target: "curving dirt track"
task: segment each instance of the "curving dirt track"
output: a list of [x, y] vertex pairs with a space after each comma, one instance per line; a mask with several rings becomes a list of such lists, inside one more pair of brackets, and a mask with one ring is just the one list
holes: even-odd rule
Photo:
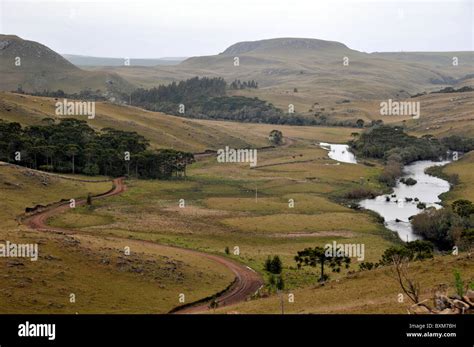
[[[263, 285], [263, 281], [259, 274], [250, 268], [244, 265], [233, 261], [227, 258], [216, 255], [183, 248], [162, 245], [149, 241], [142, 240], [148, 244], [153, 244], [157, 249], [174, 248], [178, 248], [183, 252], [191, 253], [209, 259], [226, 267], [235, 274], [235, 281], [230, 287], [216, 298], [219, 307], [227, 306], [247, 300], [253, 294]], [[43, 231], [49, 231], [67, 234], [74, 232], [71, 230], [48, 226], [46, 223], [49, 218], [65, 211], [69, 209], [69, 201], [65, 203], [54, 205], [46, 209], [24, 219], [24, 223], [33, 229]], [[100, 195], [94, 196], [93, 199], [104, 198], [122, 193], [126, 188], [122, 178], [113, 179], [113, 188], [109, 191]], [[194, 305], [188, 305], [180, 309], [174, 310], [174, 313], [197, 313], [205, 311], [209, 309], [207, 302]], [[76, 206], [84, 205], [87, 200], [76, 200]]]

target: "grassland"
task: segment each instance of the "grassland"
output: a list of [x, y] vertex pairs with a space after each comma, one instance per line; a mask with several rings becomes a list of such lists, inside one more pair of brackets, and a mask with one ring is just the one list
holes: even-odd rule
[[[342, 129], [327, 127], [302, 127], [280, 126], [264, 124], [251, 124], [217, 121], [195, 120], [182, 118], [144, 110], [139, 108], [117, 105], [106, 102], [96, 102], [96, 118], [88, 121], [90, 126], [99, 129], [110, 127], [122, 130], [135, 131], [146, 137], [154, 148], [171, 148], [196, 152], [212, 149], [222, 148], [227, 145], [236, 148], [269, 146], [268, 135], [270, 131], [276, 128], [282, 131], [286, 136], [299, 138], [307, 140], [336, 141], [348, 139], [353, 129], [347, 128]], [[5, 92], [0, 92], [0, 119], [17, 122], [26, 125], [39, 124], [45, 118], [59, 119], [63, 117], [55, 115], [55, 103], [57, 102], [54, 98], [36, 97]], [[76, 117], [80, 119], [85, 119], [84, 115]]]
[[458, 199], [467, 199], [474, 202], [474, 152], [469, 152], [457, 161], [451, 163], [443, 168], [443, 172], [449, 175], [456, 174], [459, 176], [459, 184], [455, 185], [453, 189], [447, 193], [443, 195], [445, 200], [449, 202], [454, 201]]
[[[73, 196], [85, 196], [88, 191], [94, 192], [108, 190], [107, 183], [79, 183], [57, 179], [48, 186], [28, 181], [28, 177], [18, 176], [19, 189], [13, 179], [19, 172], [9, 168], [0, 168], [3, 180], [12, 181], [5, 202], [15, 207], [10, 210], [4, 207], [2, 219], [8, 226], [4, 239], [20, 236], [30, 240], [40, 240], [47, 255], [39, 272], [34, 272], [35, 263], [9, 267], [8, 262], [3, 264], [8, 271], [0, 302], [6, 312], [30, 311], [30, 306], [37, 312], [165, 312], [177, 305], [177, 294], [186, 291], [188, 301], [204, 297], [224, 288], [233, 278], [227, 271], [208, 262], [160, 245], [177, 246], [227, 256], [248, 265], [264, 275], [263, 264], [268, 255], [278, 255], [283, 259], [286, 290], [295, 294], [296, 302], [286, 312], [396, 312], [405, 313], [407, 304], [395, 301], [400, 288], [386, 275], [387, 269], [352, 273], [359, 268], [355, 259], [350, 268], [338, 274], [329, 273], [333, 281], [321, 288], [315, 286], [319, 270], [311, 268], [297, 270], [294, 258], [296, 252], [307, 247], [323, 246], [334, 241], [341, 243], [360, 243], [365, 245], [365, 261], [377, 262], [386, 248], [399, 242], [373, 215], [352, 209], [342, 203], [345, 192], [361, 186], [382, 190], [376, 179], [381, 170], [380, 163], [373, 166], [337, 163], [327, 158], [327, 152], [318, 146], [318, 142], [343, 143], [361, 129], [328, 127], [293, 127], [184, 119], [130, 107], [98, 102], [96, 118], [89, 123], [96, 128], [111, 127], [136, 131], [149, 138], [154, 148], [169, 147], [197, 152], [210, 148], [268, 146], [267, 133], [276, 128], [283, 132], [287, 144], [276, 148], [258, 151], [258, 166], [252, 169], [249, 164], [217, 163], [215, 157], [203, 158], [189, 167], [186, 180], [154, 181], [128, 179], [126, 193], [94, 202], [92, 207], [79, 207], [49, 220], [50, 225], [81, 231], [72, 238], [54, 234], [40, 234], [16, 225], [14, 219], [25, 207]], [[2, 92], [0, 100], [0, 118], [27, 124], [38, 124], [42, 118], [54, 116], [54, 100]], [[416, 264], [416, 270], [425, 291], [441, 282], [451, 280], [453, 269], [459, 267], [466, 276], [473, 276], [467, 260], [437, 257], [434, 261]], [[445, 168], [446, 172], [459, 173], [461, 184], [454, 189], [449, 199], [472, 196], [472, 154]], [[255, 300], [224, 310], [257, 313], [270, 313], [279, 311], [278, 296]], [[67, 295], [74, 290], [85, 300], [72, 305], [67, 302]], [[132, 247], [132, 258], [124, 258], [122, 253], [125, 246]], [[20, 302], [23, 295], [33, 298], [38, 302]], [[31, 194], [24, 193], [31, 186], [36, 187]], [[184, 199], [184, 208], [179, 207], [180, 199]], [[294, 207], [289, 206], [289, 199], [294, 200]], [[37, 286], [44, 279], [45, 288]]]
[[[377, 261], [384, 250], [395, 242], [388, 231], [370, 215], [350, 209], [335, 202], [344, 191], [359, 186], [363, 177], [367, 185], [376, 185], [375, 178], [381, 168], [347, 164], [336, 165], [327, 158], [327, 152], [313, 145], [309, 139], [304, 140], [304, 134], [296, 134], [298, 139], [290, 146], [259, 152], [258, 161], [262, 168], [250, 168], [248, 164], [219, 164], [214, 157], [202, 159], [188, 169], [188, 179], [184, 181], [157, 181], [127, 180], [128, 190], [123, 194], [96, 203], [93, 211], [82, 208], [60, 216], [50, 221], [53, 226], [70, 227], [81, 225], [81, 230], [90, 234], [125, 237], [135, 240], [146, 240], [224, 255], [226, 246], [231, 250], [230, 256], [263, 273], [263, 263], [268, 256], [279, 254], [285, 265], [285, 276], [288, 288], [295, 288], [314, 283], [317, 271], [313, 269], [296, 271], [293, 259], [297, 251], [307, 247], [322, 246], [333, 241], [366, 244], [366, 261]], [[311, 162], [297, 163], [300, 157], [311, 158]], [[286, 164], [264, 167], [269, 163], [277, 164], [280, 160]], [[185, 208], [179, 208], [179, 200], [184, 199]], [[289, 207], [288, 200], [293, 198], [295, 206]], [[236, 246], [240, 252], [239, 256], [232, 254]], [[346, 129], [341, 128], [340, 138], [344, 136]], [[331, 138], [332, 133], [324, 138]], [[353, 268], [358, 268], [355, 261]]]
[[[406, 314], [409, 307], [413, 304], [405, 295], [402, 303], [399, 300], [400, 288], [394, 275], [393, 269], [389, 267], [368, 271], [359, 272], [347, 276], [339, 280], [332, 281], [323, 286], [313, 285], [300, 289], [286, 291], [281, 295], [276, 295], [235, 305], [231, 307], [217, 309], [215, 313], [219, 314], [226, 313], [256, 314], [269, 313], [277, 314], [281, 313], [281, 302], [283, 301], [284, 313], [289, 314], [339, 314], [343, 313], [362, 314]], [[432, 299], [432, 291], [442, 284], [448, 285], [450, 295], [455, 294], [453, 270], [458, 269], [465, 280], [474, 280], [474, 268], [472, 264], [472, 260], [463, 255], [458, 257], [452, 256], [439, 256], [434, 259], [410, 264], [410, 275], [421, 285], [421, 300]], [[291, 293], [294, 302], [288, 301]], [[432, 305], [431, 300], [427, 304]]]
[[[52, 224], [70, 228], [77, 223], [78, 215], [93, 222], [82, 228], [85, 233], [149, 241], [199, 250], [231, 257], [250, 266], [267, 277], [262, 265], [269, 255], [279, 255], [283, 261], [283, 275], [286, 287], [283, 295], [285, 302], [287, 294], [295, 294], [295, 303], [285, 303], [285, 313], [405, 313], [410, 302], [397, 302], [400, 289], [389, 268], [358, 272], [358, 262], [354, 258], [349, 269], [338, 274], [330, 273], [332, 280], [324, 286], [315, 285], [319, 271], [312, 268], [297, 269], [293, 258], [297, 251], [308, 247], [323, 246], [334, 241], [341, 243], [360, 243], [365, 245], [365, 261], [376, 262], [386, 248], [399, 242], [370, 214], [351, 209], [337, 202], [345, 192], [361, 184], [380, 190], [375, 178], [382, 169], [378, 166], [339, 164], [327, 159], [327, 153], [301, 134], [293, 134], [298, 139], [288, 146], [259, 152], [257, 168], [251, 168], [246, 164], [218, 164], [214, 158], [205, 158], [190, 166], [187, 180], [160, 182], [129, 180], [127, 193], [108, 200], [106, 204], [97, 203], [93, 212], [79, 209], [52, 220]], [[437, 255], [435, 259], [412, 265], [413, 274], [421, 284], [424, 298], [428, 298], [433, 288], [442, 283], [452, 283], [454, 269], [459, 269], [466, 279], [472, 279], [474, 272], [469, 260], [462, 254], [458, 257]], [[280, 296], [272, 295], [215, 311], [219, 313], [233, 312], [246, 313], [278, 313], [280, 309]], [[461, 183], [469, 186], [471, 159], [469, 155], [444, 169], [460, 173]], [[289, 198], [295, 201], [293, 209], [288, 206]], [[179, 208], [179, 199], [184, 199], [185, 207]], [[232, 254], [236, 247], [241, 251], [239, 255]], [[227, 246], [231, 252], [228, 256], [224, 251]], [[310, 161], [300, 163], [301, 157]]]
[[[18, 224], [16, 218], [24, 212], [25, 207], [51, 203], [64, 198], [84, 198], [88, 192], [95, 194], [110, 190], [111, 182], [92, 183], [73, 181], [6, 166], [0, 166], [0, 189], [2, 193], [0, 204], [0, 239], [2, 243], [9, 241], [13, 243], [38, 243], [39, 258], [36, 262], [28, 259], [1, 258], [0, 313], [164, 313], [179, 305], [178, 294], [185, 293], [187, 303], [210, 295], [225, 288], [233, 279], [233, 275], [227, 269], [212, 262], [176, 249], [164, 248], [131, 240], [116, 239], [85, 235], [66, 235], [34, 231]], [[92, 224], [110, 222], [92, 216]], [[76, 303], [70, 303], [70, 294], [75, 294]], [[130, 248], [130, 255], [124, 255], [125, 246]], [[78, 219], [78, 224], [83, 227], [84, 220]]]

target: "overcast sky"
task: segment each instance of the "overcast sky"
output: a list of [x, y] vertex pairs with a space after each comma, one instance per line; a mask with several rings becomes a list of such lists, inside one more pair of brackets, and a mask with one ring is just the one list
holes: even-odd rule
[[279, 37], [304, 37], [340, 41], [351, 48], [367, 52], [380, 51], [450, 51], [474, 49], [474, 0], [415, 1], [285, 0], [104, 0], [95, 1], [57, 0], [50, 1], [32, 0], [0, 0], [0, 32], [4, 34], [15, 34], [25, 39], [41, 42], [57, 52], [95, 56], [141, 58], [176, 57], [217, 54], [233, 43]]

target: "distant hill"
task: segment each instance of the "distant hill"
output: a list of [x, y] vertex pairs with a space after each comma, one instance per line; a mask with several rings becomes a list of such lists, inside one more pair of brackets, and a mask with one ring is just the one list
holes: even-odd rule
[[[97, 57], [78, 55], [66, 54], [61, 55], [67, 60], [73, 64], [77, 66], [124, 66], [124, 58]], [[130, 66], [146, 66], [169, 65], [176, 65], [187, 58], [184, 57], [171, 57], [167, 58], [145, 59], [138, 59], [130, 58]]]
[[[213, 56], [189, 58], [174, 68], [178, 71], [195, 69], [196, 73], [205, 74], [211, 71], [225, 77], [244, 79], [252, 78], [258, 81], [261, 87], [275, 87], [282, 86], [286, 89], [297, 88], [299, 92], [310, 93], [317, 95], [331, 94], [352, 99], [389, 97], [402, 90], [408, 93], [412, 93], [418, 90], [430, 88], [432, 84], [448, 84], [464, 77], [474, 69], [474, 63], [471, 52], [456, 52], [460, 59], [460, 65], [454, 70], [451, 61], [453, 53], [406, 53], [402, 55], [394, 53], [370, 54], [354, 50], [341, 43], [314, 39], [285, 38], [247, 42], [241, 42], [231, 46], [218, 55]], [[234, 57], [239, 58], [239, 67], [233, 66]], [[342, 64], [346, 58], [347, 64]]]
[[[404, 97], [426, 91], [438, 90], [442, 86], [468, 86], [471, 80], [470, 75], [474, 70], [473, 52], [461, 52], [367, 53], [354, 50], [339, 42], [305, 38], [277, 38], [265, 40], [242, 42], [232, 45], [219, 54], [209, 56], [191, 57], [174, 66], [158, 66], [146, 68], [136, 67], [116, 67], [105, 70], [118, 73], [137, 85], [149, 87], [157, 84], [190, 78], [196, 76], [223, 77], [228, 83], [236, 79], [257, 81], [260, 88], [256, 90], [237, 91], [238, 95], [255, 96], [271, 102], [280, 107], [288, 107], [289, 103], [295, 104], [298, 111], [308, 111], [315, 103], [362, 99], [375, 99], [395, 97]], [[453, 55], [459, 57], [459, 65], [453, 68], [452, 59]], [[233, 65], [238, 57], [238, 66]], [[349, 63], [345, 66], [344, 59]]]
[[275, 54], [278, 55], [285, 54], [289, 52], [308, 51], [316, 51], [330, 53], [337, 51], [349, 51], [350, 49], [345, 45], [339, 42], [314, 39], [300, 38], [274, 38], [276, 39], [271, 39], [256, 41], [239, 42], [229, 47], [221, 54], [224, 55], [237, 55], [251, 53]]
[[[446, 87], [474, 87], [474, 65], [473, 52], [387, 52], [367, 53], [354, 50], [339, 42], [307, 38], [281, 38], [235, 43], [217, 55], [192, 57], [174, 65], [136, 66], [133, 59], [130, 66], [122, 66], [123, 60], [119, 59], [120, 66], [85, 66], [81, 69], [43, 45], [14, 36], [0, 35], [0, 90], [16, 90], [19, 85], [26, 91], [37, 91], [62, 89], [67, 92], [76, 92], [86, 88], [100, 91], [108, 96], [118, 91], [127, 94], [137, 87], [150, 87], [196, 77], [222, 77], [229, 83], [237, 79], [244, 81], [255, 80], [258, 84], [258, 89], [231, 90], [228, 94], [261, 99], [272, 103], [283, 110], [287, 110], [290, 104], [294, 105], [296, 113], [311, 116], [335, 118], [339, 120], [352, 120], [360, 118], [367, 120], [380, 118], [377, 106], [382, 99], [406, 99], [416, 94], [440, 90]], [[460, 124], [464, 124], [466, 117], [464, 100]], [[13, 64], [17, 56], [22, 57], [22, 64], [19, 68]], [[106, 59], [110, 58], [78, 57], [90, 63], [95, 59]], [[449, 104], [439, 105], [446, 115]], [[453, 57], [457, 57], [458, 65], [453, 65]], [[462, 98], [458, 95], [449, 97], [446, 102], [453, 98]], [[429, 108], [431, 104], [425, 104], [422, 109]]]
[[99, 71], [90, 72], [82, 70], [49, 48], [37, 42], [24, 40], [14, 35], [0, 35], [0, 76], [0, 90], [16, 90], [20, 88], [26, 91], [37, 91], [62, 89], [67, 92], [76, 92], [85, 89], [100, 90], [105, 94], [112, 94], [118, 90], [124, 91], [133, 89], [133, 85], [114, 73]]

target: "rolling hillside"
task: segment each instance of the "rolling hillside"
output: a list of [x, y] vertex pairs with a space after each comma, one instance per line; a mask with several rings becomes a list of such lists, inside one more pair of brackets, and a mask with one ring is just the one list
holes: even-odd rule
[[[332, 121], [352, 121], [362, 119], [367, 122], [380, 119], [387, 123], [406, 124], [408, 129], [418, 134], [430, 133], [443, 135], [456, 133], [469, 136], [474, 133], [472, 118], [473, 93], [430, 94], [413, 98], [409, 97], [416, 93], [439, 90], [446, 86], [473, 86], [474, 61], [472, 52], [461, 52], [365, 53], [354, 50], [341, 43], [314, 39], [284, 38], [236, 43], [217, 55], [189, 58], [175, 66], [133, 66], [89, 67], [87, 71], [80, 69], [50, 49], [38, 43], [21, 39], [11, 35], [0, 35], [0, 72], [3, 77], [0, 81], [0, 89], [10, 91], [20, 87], [28, 91], [37, 91], [61, 89], [67, 92], [76, 92], [86, 88], [100, 90], [103, 95], [111, 98], [117, 92], [129, 93], [136, 86], [150, 86], [197, 76], [220, 76], [230, 82], [236, 79], [258, 81], [259, 89], [230, 90], [228, 94], [255, 97], [271, 102], [285, 111], [290, 103], [295, 106], [295, 112], [309, 116], [321, 115]], [[108, 126], [117, 119], [153, 139], [160, 135], [157, 144], [179, 148], [203, 150], [222, 144], [223, 133], [213, 125], [209, 131], [207, 123], [154, 115], [150, 112], [108, 104], [99, 104], [98, 108], [102, 115], [96, 122], [101, 125]], [[408, 116], [380, 117], [380, 102], [389, 98], [420, 102], [422, 117], [415, 121]], [[4, 93], [3, 110], [28, 108], [33, 99], [20, 99]], [[226, 132], [227, 142], [237, 145], [247, 145], [256, 141], [245, 134], [234, 135]], [[45, 110], [37, 106], [13, 117], [25, 117], [35, 113], [52, 116], [52, 107]], [[148, 119], [161, 122], [158, 131], [152, 131], [153, 125], [148, 124]], [[15, 66], [15, 57], [21, 57], [21, 66]], [[452, 66], [453, 56], [458, 57], [458, 66]], [[343, 65], [344, 57], [348, 57], [348, 66]], [[187, 134], [188, 140], [183, 140], [183, 134]], [[6, 118], [11, 119], [12, 115], [7, 113]], [[233, 65], [238, 57], [238, 66]], [[259, 145], [266, 140], [258, 140]]]
[[49, 48], [39, 43], [22, 39], [14, 35], [0, 35], [0, 76], [0, 90], [12, 91], [20, 88], [29, 92], [33, 92], [62, 89], [66, 92], [77, 92], [84, 89], [99, 90], [105, 95], [111, 94], [115, 91], [125, 91], [133, 89], [133, 85], [117, 75], [113, 73], [99, 71], [95, 72], [89, 72], [80, 69]]
[[[286, 136], [307, 141], [344, 141], [350, 138], [350, 133], [355, 129], [349, 128], [277, 126], [269, 124], [251, 124], [230, 122], [187, 119], [144, 110], [136, 107], [123, 106], [105, 102], [97, 102], [95, 119], [87, 121], [89, 125], [97, 129], [108, 127], [130, 131], [135, 131], [144, 136], [151, 141], [151, 145], [156, 148], [164, 147], [195, 152], [199, 152], [209, 149], [216, 149], [231, 146], [242, 148], [250, 146], [260, 147], [269, 146], [268, 135], [275, 128], [280, 129]], [[39, 124], [45, 118], [62, 118], [55, 116], [55, 98], [38, 97], [6, 92], [0, 92], [0, 119], [17, 122], [24, 125]], [[84, 119], [82, 115], [76, 117]]]
[[[107, 69], [107, 71], [115, 72], [138, 85], [147, 87], [158, 84], [197, 76], [222, 76], [229, 82], [235, 79], [247, 80], [255, 79], [261, 87], [257, 90], [238, 92], [246, 95], [257, 96], [284, 107], [293, 99], [293, 104], [307, 107], [322, 100], [339, 101], [343, 99], [378, 99], [398, 96], [403, 97], [428, 90], [435, 90], [450, 84], [462, 84], [474, 70], [473, 52], [411, 53], [374, 53], [370, 54], [354, 50], [341, 43], [314, 39], [288, 38], [280, 38], [258, 41], [236, 43], [217, 55], [190, 58], [175, 66], [144, 68], [128, 68], [119, 67]], [[459, 66], [452, 67], [452, 56], [458, 57]], [[234, 66], [235, 57], [239, 57], [239, 66]], [[343, 64], [345, 56], [348, 58], [348, 66]], [[295, 87], [299, 92], [293, 93]]]

